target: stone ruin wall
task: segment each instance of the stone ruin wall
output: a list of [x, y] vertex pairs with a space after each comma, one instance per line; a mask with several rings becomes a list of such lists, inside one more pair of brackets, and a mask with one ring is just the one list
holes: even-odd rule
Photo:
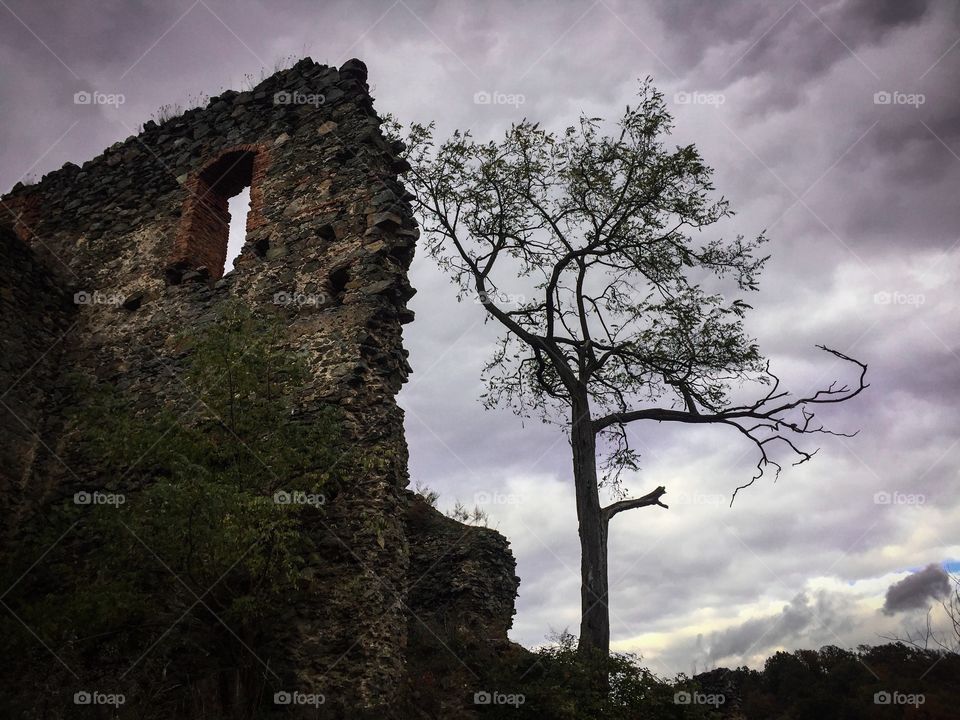
[[[409, 371], [400, 328], [413, 317], [405, 304], [413, 293], [406, 276], [418, 235], [405, 190], [396, 177], [406, 166], [381, 133], [361, 62], [353, 59], [337, 70], [306, 59], [246, 92], [226, 91], [203, 107], [145, 129], [80, 166], [69, 163], [34, 186], [17, 186], [0, 204], [1, 275], [0, 428], [5, 437], [0, 450], [0, 512], [8, 521], [2, 535], [5, 552], [16, 552], [15, 539], [48, 505], [95, 486], [97, 478], [64, 462], [70, 443], [59, 424], [69, 397], [68, 373], [82, 373], [119, 389], [143, 410], [190, 395], [175, 377], [184, 359], [172, 340], [182, 329], [207, 327], [218, 305], [230, 298], [275, 312], [286, 324], [288, 346], [307, 357], [312, 378], [298, 400], [305, 417], [330, 402], [344, 411], [348, 440], [381, 465], [327, 504], [315, 575], [284, 641], [296, 683], [365, 707], [388, 701], [416, 670], [405, 661], [410, 627], [455, 619], [506, 643], [517, 582], [506, 540], [489, 530], [456, 526], [415, 500], [409, 490], [402, 412], [394, 400]], [[232, 272], [223, 275], [229, 198], [246, 185], [252, 188], [246, 240]]]

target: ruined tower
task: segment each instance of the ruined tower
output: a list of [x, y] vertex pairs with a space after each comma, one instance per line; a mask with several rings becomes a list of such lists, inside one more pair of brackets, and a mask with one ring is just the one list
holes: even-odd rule
[[[402, 412], [394, 400], [409, 371], [400, 328], [414, 317], [405, 304], [413, 293], [406, 276], [419, 233], [398, 174], [406, 168], [399, 147], [385, 140], [366, 85], [367, 68], [356, 59], [334, 69], [305, 59], [245, 92], [226, 91], [202, 107], [154, 124], [80, 166], [69, 163], [32, 186], [18, 186], [2, 198], [0, 280], [1, 317], [0, 512], [6, 520], [2, 535], [4, 553], [16, 553], [17, 539], [43, 516], [44, 508], [96, 482], [96, 468], [73, 468], [67, 461], [71, 438], [64, 435], [61, 408], [70, 401], [67, 374], [80, 372], [119, 390], [146, 411], [190, 392], [175, 379], [183, 364], [180, 350], [171, 340], [181, 329], [209, 327], [218, 305], [228, 300], [268, 310], [283, 321], [286, 345], [305, 358], [311, 374], [297, 401], [305, 416], [327, 404], [341, 409], [347, 440], [376, 462], [350, 487], [331, 499], [314, 531], [320, 547], [306, 591], [280, 610], [290, 618], [281, 657], [269, 659], [298, 687], [326, 694], [330, 706], [364, 709], [393, 705], [419, 677], [413, 645], [440, 639], [451, 627], [474, 634], [487, 644], [506, 643], [517, 584], [512, 556], [499, 533], [455, 524], [409, 493]], [[228, 200], [248, 186], [251, 198], [244, 245], [232, 271], [224, 273], [229, 216]]]

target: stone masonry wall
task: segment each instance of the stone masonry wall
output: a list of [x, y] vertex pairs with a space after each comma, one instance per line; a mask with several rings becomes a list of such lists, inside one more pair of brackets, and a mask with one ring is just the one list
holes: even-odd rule
[[61, 399], [58, 383], [64, 346], [61, 340], [76, 319], [76, 307], [64, 286], [38, 259], [32, 249], [18, 238], [9, 227], [0, 224], [0, 389], [0, 476], [0, 517], [4, 518], [0, 538], [8, 537], [19, 523], [26, 506], [23, 500], [37, 490], [30, 487], [34, 465], [48, 454], [41, 438], [52, 421], [47, 409], [58, 404]]
[[[409, 372], [400, 326], [413, 318], [404, 305], [413, 293], [406, 276], [418, 234], [405, 191], [396, 176], [406, 166], [381, 133], [361, 62], [353, 59], [337, 70], [306, 59], [246, 92], [226, 91], [203, 107], [145, 129], [80, 166], [69, 163], [34, 186], [17, 186], [0, 204], [2, 292], [0, 381], [8, 390], [0, 405], [3, 462], [0, 510], [8, 521], [1, 537], [4, 552], [16, 551], [13, 541], [46, 506], [98, 482], [88, 469], [70, 467], [69, 442], [57, 424], [65, 403], [66, 373], [79, 373], [120, 389], [143, 411], [190, 395], [176, 379], [184, 360], [172, 339], [185, 328], [208, 327], [219, 304], [231, 298], [276, 312], [287, 326], [286, 343], [308, 359], [312, 379], [297, 400], [305, 418], [331, 402], [343, 410], [348, 440], [377, 462], [362, 480], [330, 501], [317, 531], [324, 549], [307, 593], [297, 601], [285, 646], [296, 682], [354, 708], [389, 704], [409, 670], [405, 666], [411, 545], [422, 536], [407, 528], [407, 453], [396, 395]], [[251, 184], [246, 240], [232, 272], [223, 273], [229, 197]], [[509, 549], [494, 545], [507, 578], [491, 626], [505, 638], [516, 588]], [[415, 551], [419, 569], [430, 569], [430, 552], [441, 558], [445, 547]]]

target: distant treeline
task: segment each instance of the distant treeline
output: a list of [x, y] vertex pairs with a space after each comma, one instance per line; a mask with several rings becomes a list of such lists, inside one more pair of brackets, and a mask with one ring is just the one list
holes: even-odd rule
[[740, 668], [735, 670], [719, 669], [698, 675], [693, 679], [705, 696], [724, 694], [725, 700], [718, 713], [719, 717], [742, 717], [748, 720], [846, 720], [898, 718], [924, 718], [936, 720], [960, 717], [960, 655], [917, 648], [901, 642], [873, 647], [861, 646], [855, 652], [828, 645], [818, 650], [799, 650], [792, 653], [779, 652], [768, 658], [762, 671]]
[[514, 663], [493, 663], [488, 669], [488, 685], [523, 701], [475, 707], [483, 718], [550, 718], [556, 720], [873, 720], [921, 718], [928, 720], [956, 720], [960, 715], [960, 654], [922, 649], [902, 643], [846, 650], [834, 646], [791, 652], [778, 652], [766, 660], [762, 670], [717, 668], [690, 678], [682, 675], [671, 680], [653, 675], [636, 655], [616, 653], [602, 662], [610, 678], [609, 695], [592, 686], [593, 674], [575, 650], [575, 638], [564, 634], [557, 645], [539, 651], [532, 667], [529, 655], [514, 657]]

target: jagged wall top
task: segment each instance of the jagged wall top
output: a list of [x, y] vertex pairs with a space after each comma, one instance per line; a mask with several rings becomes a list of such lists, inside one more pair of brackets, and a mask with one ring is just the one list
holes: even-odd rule
[[[404, 169], [403, 161], [395, 159], [398, 148], [390, 148], [379, 132], [380, 119], [374, 110], [366, 81], [366, 66], [357, 59], [348, 60], [339, 70], [305, 58], [290, 68], [276, 73], [248, 91], [228, 90], [211, 98], [205, 107], [192, 109], [161, 123], [147, 121], [140, 134], [126, 138], [79, 166], [70, 161], [32, 185], [17, 184], [3, 199], [3, 218], [26, 241], [41, 234], [63, 231], [82, 231], [88, 241], [107, 235], [116, 236], [133, 230], [150, 212], [152, 204], [169, 193], [180, 190], [179, 186], [217, 155], [231, 147], [263, 142], [282, 143], [302, 125], [313, 124], [323, 131], [324, 121], [334, 120], [343, 112], [359, 113], [369, 119], [368, 131], [359, 138], [354, 134], [334, 160], [343, 162], [366, 145], [369, 152], [391, 154], [395, 171]], [[110, 202], [104, 203], [104, 193], [110, 194]]]

